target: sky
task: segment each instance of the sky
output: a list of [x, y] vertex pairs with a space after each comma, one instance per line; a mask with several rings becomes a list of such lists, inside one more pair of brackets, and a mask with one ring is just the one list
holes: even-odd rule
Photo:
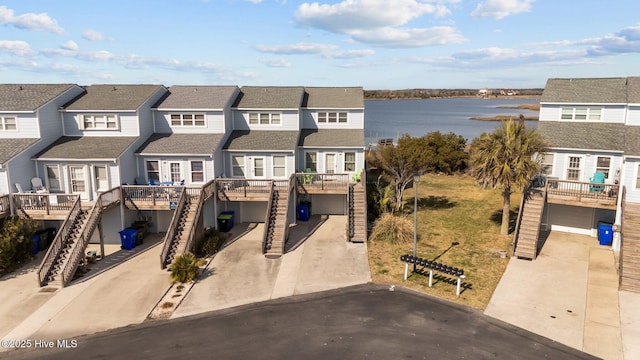
[[636, 0], [332, 0], [306, 1], [280, 0], [126, 0], [93, 1], [81, 0], [5, 0], [0, 3], [0, 83], [152, 84], [175, 85], [302, 86], [361, 86], [366, 89], [459, 88], [542, 88], [548, 78], [587, 77], [623, 77], [640, 75], [640, 3]]

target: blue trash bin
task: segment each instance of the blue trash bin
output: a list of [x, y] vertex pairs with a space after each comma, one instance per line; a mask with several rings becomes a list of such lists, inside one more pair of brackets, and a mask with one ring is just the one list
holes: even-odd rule
[[39, 248], [40, 237], [38, 233], [37, 233], [32, 236], [33, 246], [32, 252], [31, 252], [33, 256], [37, 255]]
[[304, 221], [308, 221], [309, 219], [309, 205], [306, 203], [305, 203], [297, 206], [297, 215], [299, 220]]
[[136, 246], [137, 236], [137, 229], [128, 228], [119, 232], [119, 233], [121, 237], [121, 245], [122, 249], [126, 250], [130, 250], [134, 248]]
[[607, 246], [612, 244], [613, 238], [613, 225], [608, 223], [599, 223], [598, 228], [598, 236], [599, 244]]

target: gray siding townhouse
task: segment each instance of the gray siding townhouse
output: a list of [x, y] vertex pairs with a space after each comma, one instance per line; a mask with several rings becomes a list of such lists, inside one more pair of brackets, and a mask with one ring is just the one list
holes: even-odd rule
[[[634, 217], [640, 205], [639, 157], [640, 153], [640, 78], [600, 78], [548, 79], [541, 100], [540, 117], [537, 130], [549, 144], [550, 150], [540, 158], [545, 173], [546, 185], [543, 191], [524, 204], [523, 217], [516, 243], [516, 255], [528, 258], [536, 258], [539, 226], [543, 229], [583, 234], [598, 237], [601, 230], [612, 224], [613, 232], [611, 246], [614, 251], [621, 251], [621, 287], [640, 289], [640, 272], [632, 271], [640, 262], [634, 255], [640, 248], [640, 233], [636, 229]], [[527, 219], [531, 222], [535, 235], [527, 234]], [[543, 205], [539, 210], [527, 212], [527, 208], [537, 210], [536, 201]]]
[[19, 191], [16, 186], [20, 186], [23, 191], [28, 191], [32, 189], [31, 179], [35, 177], [42, 177], [42, 173], [36, 171], [31, 158], [62, 135], [61, 117], [58, 109], [65, 104], [81, 94], [84, 90], [77, 85], [69, 84], [1, 84], [0, 89], [0, 195]]

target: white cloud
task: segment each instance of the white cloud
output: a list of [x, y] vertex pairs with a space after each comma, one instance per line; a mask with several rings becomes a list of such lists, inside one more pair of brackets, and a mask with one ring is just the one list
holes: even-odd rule
[[[406, 47], [427, 46], [451, 43], [458, 43], [464, 41], [463, 37], [450, 27], [418, 28], [402, 28], [408, 23], [425, 15], [431, 15], [435, 17], [444, 17], [451, 13], [445, 3], [457, 3], [459, 0], [441, 1], [399, 0], [394, 1], [384, 0], [345, 0], [336, 4], [304, 3], [297, 8], [295, 15], [295, 20], [299, 25], [351, 36], [353, 40], [378, 46], [391, 47]], [[442, 33], [446, 28], [445, 36], [439, 40], [434, 39], [434, 34]], [[381, 34], [385, 39], [378, 39]]]
[[339, 47], [335, 45], [330, 45], [314, 43], [297, 43], [299, 44], [281, 45], [256, 45], [255, 48], [259, 51], [267, 53], [295, 55], [304, 54], [319, 54], [334, 50]]
[[16, 55], [21, 56], [31, 55], [32, 51], [29, 44], [24, 41], [14, 40], [16, 41], [6, 40], [0, 40], [0, 50], [6, 52]]
[[373, 45], [392, 48], [397, 47], [419, 47], [460, 43], [467, 41], [455, 28], [449, 27], [417, 28], [419, 29], [400, 29], [387, 27], [369, 31], [355, 31], [351, 34], [354, 39], [361, 42]]
[[262, 63], [269, 67], [280, 68], [288, 68], [292, 65], [289, 61], [284, 58], [277, 58], [273, 59], [264, 59], [258, 60]]
[[375, 52], [369, 49], [365, 49], [363, 50], [357, 50], [337, 51], [331, 52], [324, 55], [324, 57], [328, 58], [339, 59], [351, 59], [360, 58], [373, 55]]
[[61, 49], [66, 50], [73, 51], [77, 51], [79, 50], [79, 46], [74, 41], [70, 40], [60, 45]]
[[474, 17], [492, 17], [497, 19], [501, 19], [511, 15], [527, 12], [531, 10], [531, 5], [536, 0], [487, 0], [479, 4], [478, 4], [475, 10], [470, 15]]
[[101, 33], [95, 30], [91, 29], [85, 29], [82, 34], [82, 37], [87, 40], [94, 41], [102, 41], [106, 40], [105, 36]]
[[64, 31], [58, 24], [56, 20], [51, 18], [45, 13], [35, 14], [37, 13], [26, 13], [21, 15], [15, 16], [13, 10], [5, 6], [0, 6], [0, 25], [12, 25], [21, 29], [46, 31], [61, 35]]

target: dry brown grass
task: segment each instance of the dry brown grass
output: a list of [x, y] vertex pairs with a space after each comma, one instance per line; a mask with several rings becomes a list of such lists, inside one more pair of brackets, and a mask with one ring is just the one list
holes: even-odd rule
[[[419, 257], [437, 261], [447, 265], [465, 269], [466, 276], [465, 283], [469, 285], [458, 298], [455, 294], [455, 285], [435, 280], [432, 288], [428, 288], [428, 276], [412, 274], [407, 281], [403, 281], [404, 265], [398, 258], [403, 254], [411, 254], [413, 250], [413, 243], [396, 245], [387, 243], [369, 242], [369, 259], [374, 283], [397, 284], [483, 310], [488, 303], [506, 267], [508, 259], [501, 259], [497, 253], [501, 250], [509, 250], [513, 237], [500, 235], [500, 221], [502, 205], [502, 197], [499, 190], [482, 190], [470, 176], [450, 176], [429, 174], [421, 177], [418, 195], [418, 232], [417, 248]], [[413, 223], [413, 189], [408, 189], [405, 196], [407, 203], [405, 210], [406, 215]], [[515, 194], [512, 198], [512, 211], [519, 205], [520, 194]]]

